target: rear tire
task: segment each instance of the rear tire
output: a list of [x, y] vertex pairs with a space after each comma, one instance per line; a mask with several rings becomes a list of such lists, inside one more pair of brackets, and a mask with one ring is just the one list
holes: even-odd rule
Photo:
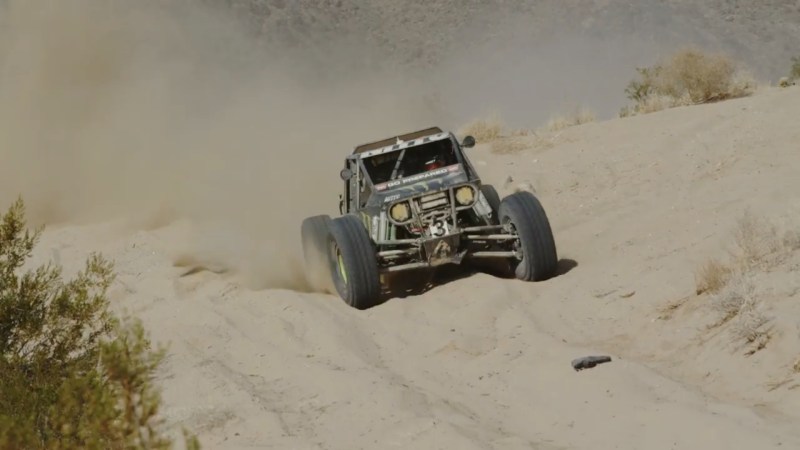
[[366, 229], [357, 216], [347, 215], [332, 220], [329, 226], [330, 232], [328, 243], [328, 256], [331, 277], [336, 290], [342, 299], [349, 305], [357, 309], [367, 309], [378, 304], [380, 297], [380, 279], [375, 249]]
[[514, 228], [518, 236], [518, 248], [522, 253], [522, 260], [514, 258], [511, 261], [511, 267], [516, 278], [525, 281], [540, 281], [550, 278], [555, 274], [557, 267], [557, 251], [550, 224], [544, 209], [539, 201], [532, 193], [525, 191], [520, 191], [506, 197], [501, 203], [499, 210], [499, 216], [500, 224], [504, 225], [508, 224]]
[[327, 293], [333, 293], [335, 290], [331, 279], [328, 261], [328, 253], [327, 249], [329, 230], [331, 219], [328, 215], [318, 215], [304, 219], [301, 226], [301, 236], [305, 268], [305, 277], [313, 291]]

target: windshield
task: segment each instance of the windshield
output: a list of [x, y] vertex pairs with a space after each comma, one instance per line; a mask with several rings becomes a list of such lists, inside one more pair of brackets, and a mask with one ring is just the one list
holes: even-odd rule
[[392, 152], [377, 155], [363, 159], [366, 170], [373, 183], [378, 184], [396, 179], [415, 175], [458, 163], [452, 143], [449, 139], [441, 140]]

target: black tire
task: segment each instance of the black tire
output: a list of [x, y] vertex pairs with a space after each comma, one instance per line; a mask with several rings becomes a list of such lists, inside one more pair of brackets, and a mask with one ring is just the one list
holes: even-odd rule
[[557, 267], [557, 252], [550, 224], [544, 209], [539, 201], [531, 192], [521, 191], [510, 195], [502, 200], [499, 210], [500, 223], [504, 225], [510, 223], [516, 231], [519, 239], [519, 248], [522, 252], [522, 259], [512, 259], [511, 267], [516, 278], [525, 281], [540, 281], [550, 278], [555, 274]]
[[305, 267], [305, 276], [312, 290], [318, 292], [331, 293], [335, 292], [331, 278], [328, 260], [328, 243], [329, 239], [331, 218], [327, 215], [318, 215], [304, 219], [301, 226], [301, 237]]
[[493, 212], [492, 220], [493, 224], [498, 224], [498, 212], [500, 207], [501, 201], [500, 197], [493, 185], [487, 184], [483, 184], [479, 187], [481, 192], [487, 200]]
[[342, 299], [349, 305], [357, 309], [367, 309], [378, 304], [380, 300], [381, 287], [375, 249], [365, 227], [357, 216], [347, 215], [331, 220], [328, 250], [331, 277], [336, 290]]

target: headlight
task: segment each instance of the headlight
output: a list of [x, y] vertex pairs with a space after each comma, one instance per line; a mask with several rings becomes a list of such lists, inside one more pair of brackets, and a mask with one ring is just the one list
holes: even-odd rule
[[469, 205], [473, 203], [475, 199], [475, 192], [472, 186], [467, 185], [459, 187], [455, 191], [455, 196], [456, 200], [461, 206], [465, 206]]
[[409, 219], [411, 217], [410, 212], [409, 206], [407, 202], [399, 202], [392, 206], [389, 211], [391, 217], [394, 221], [402, 223]]

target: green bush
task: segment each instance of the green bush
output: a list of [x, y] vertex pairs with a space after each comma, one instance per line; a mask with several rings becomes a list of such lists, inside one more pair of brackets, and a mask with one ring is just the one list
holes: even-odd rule
[[[107, 291], [114, 279], [113, 265], [98, 254], [92, 254], [81, 272], [72, 281], [63, 281], [61, 267], [49, 264], [21, 273], [21, 268], [32, 253], [43, 229], [32, 231], [26, 229], [22, 199], [15, 202], [0, 221], [0, 449], [94, 449], [169, 448], [174, 443], [164, 434], [162, 421], [158, 417], [160, 397], [152, 379], [164, 355], [164, 349], [153, 350], [141, 324], [135, 320], [122, 320], [108, 311]], [[188, 447], [199, 448], [198, 440], [183, 430]]]
[[800, 79], [800, 56], [796, 57], [792, 57], [792, 63], [790, 75], [790, 78], [794, 80]]

